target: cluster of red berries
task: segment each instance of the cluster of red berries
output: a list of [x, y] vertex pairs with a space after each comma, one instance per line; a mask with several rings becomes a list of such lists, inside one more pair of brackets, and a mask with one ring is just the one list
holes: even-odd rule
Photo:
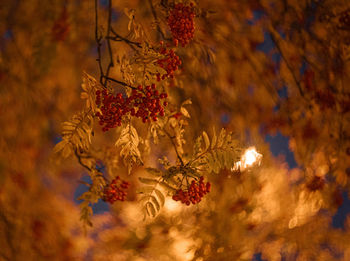
[[101, 104], [101, 91], [97, 89], [96, 94], [96, 102], [97, 106], [100, 106], [101, 113], [97, 111], [96, 115], [99, 119], [99, 125], [106, 125], [101, 129], [104, 131], [108, 131], [108, 130], [117, 126], [121, 126], [122, 116], [127, 113], [127, 106], [125, 106], [125, 100], [120, 92], [114, 96], [110, 94], [105, 90], [102, 91], [103, 98], [102, 103], [102, 107]]
[[160, 79], [164, 80], [167, 77], [173, 78], [174, 76], [174, 72], [178, 69], [181, 64], [182, 63], [180, 59], [175, 53], [172, 49], [170, 51], [164, 47], [163, 46], [160, 50], [160, 53], [166, 56], [165, 58], [161, 59], [159, 59], [156, 63], [162, 68], [166, 70], [166, 74], [163, 75], [157, 74], [157, 81], [160, 81]]
[[115, 179], [113, 179], [111, 183], [105, 187], [103, 195], [103, 200], [112, 204], [116, 201], [118, 200], [121, 201], [125, 201], [125, 200], [127, 193], [127, 189], [129, 188], [130, 184], [131, 183], [121, 180], [118, 175]]
[[177, 46], [177, 43], [180, 42], [183, 47], [188, 44], [191, 39], [193, 38], [194, 34], [194, 20], [195, 14], [192, 2], [189, 7], [181, 3], [175, 5], [168, 18], [168, 24], [171, 30], [175, 45]]
[[[100, 107], [101, 113], [97, 111], [96, 115], [99, 119], [99, 125], [104, 126], [101, 130], [106, 131], [110, 129], [121, 125], [122, 117], [129, 112], [131, 116], [141, 118], [144, 123], [150, 121], [150, 119], [157, 122], [157, 116], [164, 116], [164, 106], [168, 104], [165, 100], [161, 105], [161, 99], [165, 99], [168, 97], [167, 93], [159, 93], [154, 84], [151, 85], [144, 88], [140, 85], [135, 89], [133, 89], [130, 97], [126, 98], [123, 97], [122, 92], [115, 95], [107, 93], [106, 89], [102, 91], [98, 90], [96, 92], [96, 104]], [[103, 97], [101, 102], [101, 93]]]
[[205, 185], [203, 175], [202, 178], [201, 176], [198, 183], [194, 180], [192, 180], [191, 184], [186, 188], [188, 189], [184, 191], [181, 189], [177, 190], [175, 194], [176, 195], [173, 195], [172, 199], [176, 201], [181, 201], [181, 203], [188, 205], [190, 205], [190, 203], [195, 204], [199, 203], [204, 195], [205, 195], [210, 192], [211, 186], [212, 185], [208, 182], [207, 181]]

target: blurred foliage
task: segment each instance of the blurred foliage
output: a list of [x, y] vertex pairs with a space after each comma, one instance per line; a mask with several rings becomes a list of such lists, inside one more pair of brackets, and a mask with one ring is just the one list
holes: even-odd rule
[[[343, 203], [343, 195], [350, 194], [350, 19], [350, 2], [345, 0], [276, 0], [192, 1], [195, 14], [195, 35], [186, 47], [174, 47], [167, 21], [169, 13], [176, 3], [189, 1], [154, 0], [140, 1], [98, 1], [98, 25], [95, 30], [95, 1], [73, 1], [3, 0], [0, 6], [0, 125], [0, 260], [251, 260], [259, 252], [263, 260], [350, 260], [350, 217], [346, 218], [342, 229], [332, 228], [332, 218]], [[165, 115], [150, 123], [126, 117], [121, 126], [103, 133], [95, 115], [99, 110], [95, 103], [95, 91], [103, 90], [130, 96], [132, 86], [153, 84], [169, 95]], [[115, 202], [107, 212], [92, 213], [93, 205], [103, 199], [103, 187], [118, 175], [131, 183], [126, 202]], [[211, 182], [211, 190], [199, 204], [187, 206], [171, 199], [175, 190], [201, 175]], [[273, 158], [264, 137], [278, 133], [287, 136], [298, 166], [291, 170], [283, 158]], [[252, 145], [264, 156], [261, 165], [239, 172], [228, 168], [238, 159], [243, 149]], [[174, 76], [157, 82], [157, 74], [165, 75], [167, 71], [154, 62], [167, 56], [160, 51], [168, 43], [182, 61]], [[74, 197], [80, 181], [87, 187], [78, 204]], [[93, 226], [84, 230], [80, 219]], [[144, 212], [153, 218], [144, 220]], [[82, 181], [89, 175], [91, 182]]]

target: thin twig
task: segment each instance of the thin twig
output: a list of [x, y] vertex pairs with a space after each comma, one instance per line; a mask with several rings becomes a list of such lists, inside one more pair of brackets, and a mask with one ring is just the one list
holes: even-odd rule
[[[110, 68], [114, 66], [113, 59], [113, 54], [110, 41], [111, 24], [112, 8], [112, 0], [109, 0], [108, 13], [108, 22], [107, 31], [107, 35], [106, 40], [107, 38], [107, 44], [110, 61], [108, 66], [106, 72], [105, 76], [107, 77], [109, 76]], [[106, 85], [107, 81], [107, 78], [105, 78], [105, 80], [104, 84]]]
[[97, 49], [98, 57], [96, 60], [98, 62], [100, 73], [100, 82], [104, 87], [103, 80], [103, 75], [104, 75], [101, 58], [101, 38], [98, 33], [98, 0], [95, 0], [95, 40], [97, 45]]
[[179, 160], [181, 164], [181, 166], [184, 166], [184, 163], [177, 149], [177, 147], [173, 139], [175, 138], [173, 137], [164, 129], [164, 131], [169, 138], [174, 148], [177, 155], [177, 157]]
[[89, 187], [92, 185], [90, 184], [89, 183], [82, 180], [78, 180], [78, 183], [86, 185], [88, 187]]
[[[184, 176], [181, 172], [182, 176], [180, 187], [183, 187], [183, 181], [185, 177], [185, 174]], [[177, 179], [180, 180], [180, 178]]]
[[321, 68], [315, 63], [310, 60], [306, 55], [302, 55], [302, 58], [315, 69], [320, 72], [321, 72]]
[[295, 83], [296, 83], [297, 86], [300, 94], [303, 98], [304, 97], [304, 93], [301, 86], [300, 81], [297, 79], [292, 67], [291, 66], [288, 61], [283, 52], [281, 46], [280, 46], [278, 41], [273, 34], [272, 32], [271, 34], [271, 38], [280, 54], [282, 58], [286, 64], [287, 67], [290, 72], [291, 73]]
[[75, 154], [79, 162], [79, 164], [91, 172], [92, 170], [92, 169], [82, 162], [81, 157], [81, 155], [79, 155], [77, 149], [75, 150]]
[[122, 36], [115, 32], [115, 31], [111, 26], [111, 32], [116, 36], [114, 37], [110, 37], [111, 41], [112, 40], [118, 41], [118, 39], [121, 41], [123, 41], [128, 44], [129, 44], [129, 46], [133, 48], [134, 46], [132, 45], [138, 46], [136, 47], [140, 48], [142, 47], [140, 43], [136, 42], [130, 40], [125, 37]]
[[132, 89], [137, 89], [137, 88], [124, 82], [120, 81], [110, 77], [108, 77], [104, 75], [101, 77], [104, 78], [107, 80], [112, 81], [126, 87], [128, 87]]
[[112, 47], [110, 41], [115, 40], [110, 34], [111, 32], [117, 37], [129, 44], [133, 44], [139, 47], [142, 46], [138, 43], [133, 42], [117, 34], [113, 29], [111, 25], [112, 7], [112, 0], [109, 0], [108, 13], [108, 18], [107, 35], [105, 38], [107, 41], [107, 45], [109, 56], [110, 61], [105, 74], [103, 69], [102, 62], [102, 56], [101, 49], [103, 37], [99, 36], [98, 27], [99, 23], [98, 14], [98, 0], [95, 0], [95, 40], [97, 45], [97, 49], [98, 57], [96, 60], [98, 62], [100, 74], [100, 82], [103, 87], [107, 88], [107, 82], [112, 81], [121, 85], [129, 88], [136, 89], [136, 88], [124, 82], [115, 79], [109, 76], [110, 68], [114, 67]]
[[127, 43], [130, 47], [131, 48], [135, 51], [137, 50], [133, 45], [117, 37], [109, 37], [108, 39], [112, 40], [113, 41], [119, 42], [123, 42]]
[[[5, 228], [6, 239], [10, 248], [12, 253], [12, 257], [15, 257], [16, 253], [16, 250], [14, 246], [13, 245], [13, 241], [11, 235], [11, 230], [13, 234], [13, 225], [5, 215], [5, 213], [0, 212], [0, 218], [4, 221], [6, 229]], [[10, 260], [12, 259], [7, 259]]]

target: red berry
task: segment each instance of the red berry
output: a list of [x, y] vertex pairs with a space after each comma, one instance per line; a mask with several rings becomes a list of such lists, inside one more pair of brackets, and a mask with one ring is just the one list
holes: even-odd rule
[[126, 189], [127, 190], [130, 184], [128, 182], [121, 180], [120, 179], [118, 175], [115, 179], [113, 179], [111, 183], [104, 188], [103, 197], [102, 199], [105, 201], [109, 202], [111, 204], [118, 200], [121, 201], [125, 201], [125, 200], [127, 193]]
[[[142, 85], [140, 85], [135, 89], [132, 90], [132, 95], [124, 99], [122, 93], [118, 93], [114, 96], [115, 95], [109, 93], [105, 90], [103, 90], [104, 96], [101, 105], [101, 101], [99, 96], [96, 97], [96, 104], [99, 108], [102, 111], [95, 114], [99, 119], [99, 124], [103, 126], [102, 131], [106, 131], [117, 126], [121, 126], [123, 116], [130, 112], [130, 115], [136, 117], [141, 118], [144, 123], [149, 122], [151, 118], [153, 121], [157, 121], [157, 115], [164, 116], [164, 108], [161, 107], [160, 101], [159, 92], [156, 88], [155, 83], [150, 86], [146, 86], [146, 94], [144, 91]], [[167, 94], [162, 93], [162, 98], [167, 97]]]
[[160, 59], [156, 62], [154, 63], [157, 65], [164, 69], [165, 69], [166, 73], [161, 76], [160, 74], [157, 74], [157, 81], [160, 81], [160, 79], [164, 79], [163, 80], [167, 77], [173, 77], [175, 71], [178, 70], [178, 65], [180, 58], [175, 54], [173, 50], [170, 50], [168, 53], [168, 50], [164, 48], [163, 47], [160, 51], [161, 54], [165, 55], [165, 58]]
[[210, 190], [210, 184], [208, 181], [204, 187], [203, 179], [205, 178], [201, 177], [199, 181], [192, 180], [191, 184], [187, 186], [187, 188], [184, 192], [182, 189], [178, 189], [175, 194], [172, 198], [176, 201], [181, 200], [181, 203], [188, 205], [190, 205], [190, 203], [195, 204], [199, 203], [204, 195], [206, 195]]
[[194, 20], [195, 15], [194, 11], [193, 4], [189, 6], [185, 6], [181, 3], [175, 5], [168, 18], [168, 24], [172, 33], [174, 45], [177, 46], [179, 42], [184, 46], [189, 43], [189, 41], [193, 38], [194, 34]]

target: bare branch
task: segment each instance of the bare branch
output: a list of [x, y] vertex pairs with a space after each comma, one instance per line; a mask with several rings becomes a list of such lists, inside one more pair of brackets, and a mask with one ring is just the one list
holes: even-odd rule
[[138, 47], [139, 48], [141, 48], [142, 47], [140, 43], [136, 42], [134, 42], [122, 36], [115, 32], [115, 31], [111, 26], [111, 31], [114, 35], [116, 37], [110, 37], [109, 35], [109, 39], [116, 41], [123, 41], [129, 45], [130, 47], [134, 49], [134, 45]]
[[[108, 80], [119, 84], [125, 87], [128, 87], [132, 89], [136, 89], [136, 88], [124, 82], [115, 79], [109, 76], [110, 70], [114, 66], [113, 57], [113, 53], [111, 43], [111, 39], [116, 41], [119, 39], [125, 42], [135, 50], [134, 45], [141, 48], [141, 43], [133, 42], [121, 36], [114, 31], [111, 24], [112, 10], [112, 0], [109, 0], [108, 11], [108, 17], [107, 36], [105, 37], [100, 36], [98, 30], [99, 21], [98, 16], [98, 0], [95, 0], [95, 40], [97, 45], [97, 49], [98, 57], [96, 60], [98, 62], [100, 74], [100, 82], [103, 87], [107, 88]], [[102, 65], [102, 55], [101, 48], [103, 39], [106, 39], [109, 57], [109, 63], [105, 74]], [[115, 37], [111, 37], [111, 33], [115, 35]]]
[[91, 172], [92, 170], [91, 168], [82, 162], [82, 155], [79, 154], [77, 150], [75, 150], [75, 154], [78, 160], [80, 165], [87, 169], [87, 170]]
[[163, 130], [170, 140], [174, 148], [178, 159], [179, 159], [181, 166], [184, 166], [184, 163], [177, 149], [177, 147], [174, 141], [174, 138], [176, 137], [171, 136], [165, 129]]
[[97, 49], [98, 57], [96, 60], [98, 62], [100, 73], [100, 82], [104, 87], [103, 81], [102, 81], [104, 73], [103, 70], [101, 58], [101, 47], [102, 43], [101, 42], [102, 38], [99, 36], [98, 29], [98, 0], [95, 0], [95, 40], [97, 45]]
[[105, 81], [109, 80], [107, 81], [112, 81], [126, 87], [128, 87], [132, 89], [137, 89], [137, 88], [126, 83], [115, 79], [110, 77], [104, 76], [105, 75], [101, 76], [107, 80]]
[[[107, 31], [107, 35], [106, 40], [107, 38], [107, 44], [110, 61], [106, 71], [106, 77], [108, 77], [109, 76], [110, 68], [114, 66], [113, 59], [113, 54], [110, 41], [111, 24], [112, 8], [112, 0], [109, 0], [108, 13], [108, 22]], [[107, 81], [107, 78], [105, 78], [105, 80], [104, 84], [106, 85]]]
[[289, 63], [289, 62], [285, 56], [283, 51], [280, 45], [279, 46], [279, 42], [275, 37], [273, 33], [270, 33], [271, 38], [280, 54], [282, 58], [286, 64], [286, 65], [288, 69], [292, 75], [294, 81], [298, 88], [299, 92], [302, 97], [304, 97], [304, 93], [301, 86], [300, 82], [297, 78], [294, 72], [292, 67]]

